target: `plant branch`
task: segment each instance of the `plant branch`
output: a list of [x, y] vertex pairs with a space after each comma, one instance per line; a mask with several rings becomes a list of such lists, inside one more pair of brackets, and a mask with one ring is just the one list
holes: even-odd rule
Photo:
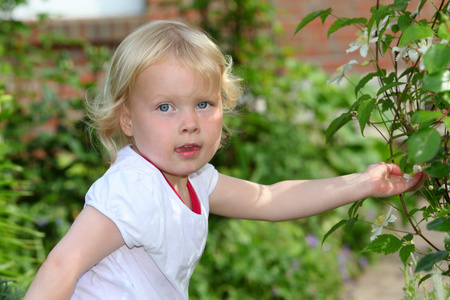
[[388, 143], [389, 141], [384, 135], [378, 127], [376, 126], [375, 125], [373, 122], [368, 121], [368, 124], [374, 128], [375, 128], [376, 131], [381, 135], [384, 140]]
[[437, 251], [440, 251], [440, 249], [438, 248], [422, 234], [421, 230], [416, 226], [412, 220], [412, 218], [409, 213], [406, 207], [406, 206], [403, 195], [401, 194], [399, 197], [404, 211], [411, 226], [416, 234], [417, 235], [419, 236], [434, 249]]
[[434, 29], [434, 27], [436, 23], [439, 16], [439, 12], [442, 10], [444, 2], [446, 1], [444, 0], [442, 0], [439, 8], [435, 15], [432, 26], [431, 25], [431, 29]]

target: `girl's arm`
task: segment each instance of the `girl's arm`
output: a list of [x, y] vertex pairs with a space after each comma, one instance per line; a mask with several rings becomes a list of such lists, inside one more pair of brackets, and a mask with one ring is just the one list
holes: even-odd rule
[[419, 173], [408, 182], [403, 176], [399, 167], [394, 164], [379, 163], [370, 166], [363, 172], [333, 178], [313, 180], [302, 180], [284, 181], [268, 186], [258, 184], [219, 174], [218, 183], [210, 198], [210, 209], [211, 213], [229, 217], [273, 221], [281, 221], [301, 218], [319, 214], [349, 203], [369, 197], [387, 197], [397, 195], [416, 188], [423, 183], [425, 177], [424, 173]]
[[76, 219], [68, 232], [50, 253], [38, 272], [26, 294], [24, 300], [53, 299], [70, 299], [77, 281], [80, 276], [86, 271], [115, 250], [124, 245], [124, 241], [120, 232], [116, 226], [111, 220], [94, 208], [90, 206], [86, 206]]

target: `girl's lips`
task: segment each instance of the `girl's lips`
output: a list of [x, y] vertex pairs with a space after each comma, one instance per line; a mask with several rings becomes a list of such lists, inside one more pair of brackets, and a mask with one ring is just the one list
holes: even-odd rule
[[197, 156], [201, 149], [202, 148], [198, 145], [194, 144], [187, 144], [189, 145], [184, 145], [175, 149], [175, 151], [176, 153], [184, 158], [193, 158]]

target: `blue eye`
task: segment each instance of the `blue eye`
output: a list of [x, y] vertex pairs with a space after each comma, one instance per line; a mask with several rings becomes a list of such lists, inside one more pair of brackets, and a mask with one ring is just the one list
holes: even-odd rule
[[161, 111], [166, 112], [172, 110], [172, 106], [168, 104], [162, 104], [157, 108]]
[[209, 107], [210, 105], [211, 104], [205, 101], [200, 102], [197, 106], [197, 107], [201, 109], [205, 109]]

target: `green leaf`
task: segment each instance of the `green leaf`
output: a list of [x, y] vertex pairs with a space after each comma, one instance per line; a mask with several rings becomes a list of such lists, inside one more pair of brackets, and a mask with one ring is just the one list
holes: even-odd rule
[[420, 2], [418, 10], [421, 11], [426, 2], [430, 1], [428, 0], [421, 0], [421, 2]]
[[447, 234], [445, 234], [444, 241], [444, 245], [446, 250], [449, 250], [450, 248], [450, 236], [447, 232]]
[[329, 37], [330, 35], [343, 27], [348, 26], [355, 24], [361, 24], [364, 26], [366, 25], [367, 21], [367, 19], [365, 18], [339, 18], [330, 26], [327, 36]]
[[365, 127], [369, 120], [376, 103], [375, 99], [369, 99], [367, 100], [363, 100], [360, 104], [358, 108], [358, 112], [357, 117], [360, 125], [361, 131], [361, 133], [364, 137], [364, 131]]
[[437, 119], [442, 118], [443, 114], [441, 112], [435, 111], [416, 111], [413, 116], [411, 121], [415, 124], [426, 124], [430, 125], [437, 120]]
[[384, 253], [385, 255], [397, 252], [400, 248], [402, 245], [402, 241], [393, 235], [389, 234], [382, 234], [384, 235], [380, 235], [374, 240], [365, 248], [361, 251], [364, 252], [370, 252], [370, 251], [378, 253]]
[[400, 161], [399, 164], [399, 166], [404, 173], [405, 171], [405, 169], [408, 164], [408, 158], [407, 156], [403, 156]]
[[367, 198], [366, 199], [360, 200], [356, 202], [353, 203], [348, 211], [348, 214], [349, 218], [356, 218], [357, 213], [358, 209], [362, 206], [364, 202]]
[[406, 9], [410, 1], [411, 0], [395, 0], [393, 5], [392, 8], [396, 11], [400, 11], [404, 12]]
[[427, 224], [427, 229], [430, 230], [438, 231], [443, 232], [450, 232], [450, 219], [446, 218], [438, 218]]
[[450, 64], [450, 46], [445, 44], [433, 44], [426, 53], [423, 58], [425, 67], [429, 75], [430, 74], [435, 73], [447, 69], [447, 65]]
[[447, 129], [450, 129], [450, 116], [449, 118], [448, 116], [443, 119], [444, 124]]
[[422, 278], [420, 280], [417, 285], [417, 286], [421, 286], [424, 281], [425, 283], [425, 281], [433, 276], [433, 274], [428, 274], [426, 275]]
[[352, 229], [354, 225], [358, 220], [357, 218], [352, 218], [350, 219], [346, 222], [345, 229], [347, 232], [350, 232]]
[[415, 272], [425, 271], [429, 271], [432, 269], [433, 265], [447, 258], [447, 257], [449, 253], [448, 251], [437, 251], [439, 252], [429, 254], [425, 256], [418, 262], [416, 267]]
[[417, 67], [411, 66], [413, 67], [407, 68], [404, 72], [403, 70], [402, 74], [398, 77], [401, 78], [408, 75], [408, 76], [412, 74], [411, 73], [415, 72], [416, 68]]
[[433, 177], [437, 178], [441, 178], [448, 177], [448, 176], [450, 172], [450, 166], [446, 164], [444, 164], [440, 161], [435, 161], [437, 162], [433, 162], [430, 167], [425, 169], [425, 173]]
[[371, 32], [374, 25], [375, 24], [377, 25], [377, 29], [381, 20], [385, 18], [388, 15], [393, 15], [394, 13], [390, 7], [391, 6], [385, 5], [378, 5], [380, 6], [376, 7], [375, 6], [371, 8], [372, 15], [367, 26], [368, 33], [369, 32]]
[[322, 21], [322, 23], [323, 25], [327, 17], [331, 14], [332, 10], [333, 9], [329, 8], [326, 10], [322, 10], [311, 13], [304, 17], [300, 23], [297, 27], [294, 35], [296, 34], [304, 27], [318, 17], [320, 17]]
[[446, 71], [442, 71], [431, 74], [425, 74], [424, 78], [423, 79], [423, 89], [427, 91], [436, 92], [450, 91], [450, 71], [448, 70], [444, 70]]
[[404, 265], [406, 265], [412, 253], [414, 253], [415, 247], [414, 245], [408, 245], [401, 247], [401, 248], [399, 252], [399, 256]]
[[391, 83], [386, 85], [379, 89], [377, 93], [377, 96], [394, 87], [406, 84], [405, 82], [393, 82]]
[[446, 40], [450, 40], [450, 34], [449, 27], [450, 23], [448, 21], [446, 22], [441, 23], [438, 29], [438, 35], [441, 39]]
[[408, 234], [404, 236], [403, 239], [405, 241], [409, 242], [413, 240], [413, 236], [412, 234]]
[[332, 137], [338, 130], [352, 119], [350, 113], [343, 113], [337, 118], [333, 121], [332, 122], [326, 131], [326, 142], [329, 142]]
[[335, 231], [339, 228], [346, 224], [347, 222], [347, 220], [342, 220], [336, 224], [325, 234], [323, 239], [322, 240], [322, 246], [323, 244], [328, 237], [329, 236]]
[[398, 24], [399, 28], [402, 32], [406, 30], [410, 25], [411, 21], [411, 18], [406, 14], [402, 14], [398, 19]]
[[412, 25], [405, 30], [402, 35], [399, 42], [399, 47], [404, 47], [415, 41], [423, 39], [434, 36], [434, 31], [431, 29], [425, 26], [419, 25]]
[[437, 153], [440, 147], [441, 139], [440, 135], [435, 129], [431, 128], [426, 128], [417, 132], [416, 132], [409, 137], [407, 143], [407, 148], [409, 157], [412, 163], [423, 163], [428, 161], [432, 159]]
[[385, 71], [384, 74], [380, 71], [376, 72], [370, 73], [363, 77], [356, 86], [355, 89], [355, 97], [361, 89], [362, 88], [371, 80], [375, 77], [380, 76], [380, 77], [385, 76]]

